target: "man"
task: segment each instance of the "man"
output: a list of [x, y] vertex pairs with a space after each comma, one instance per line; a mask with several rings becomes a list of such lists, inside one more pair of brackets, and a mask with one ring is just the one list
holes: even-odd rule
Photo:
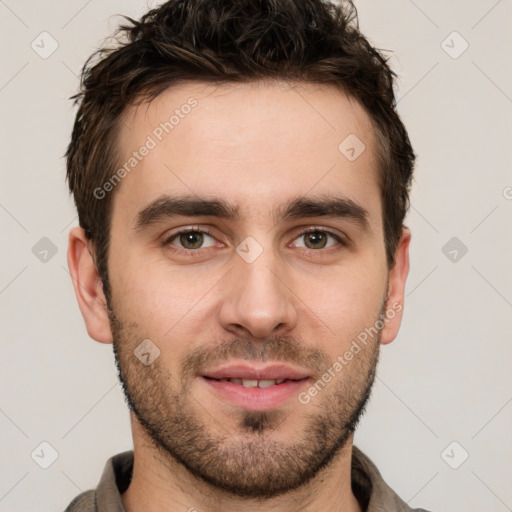
[[132, 512], [217, 511], [403, 511], [412, 510], [389, 488], [370, 459], [353, 445], [353, 432], [364, 410], [375, 375], [380, 345], [390, 343], [399, 332], [408, 267], [409, 230], [403, 226], [414, 159], [408, 136], [394, 109], [393, 75], [383, 58], [359, 32], [353, 5], [336, 6], [319, 1], [223, 0], [197, 2], [171, 0], [120, 29], [125, 38], [117, 48], [104, 49], [85, 66], [76, 120], [67, 154], [69, 184], [77, 205], [81, 225], [70, 232], [68, 260], [78, 302], [90, 336], [101, 343], [113, 343], [117, 367], [131, 415], [134, 450], [111, 457], [96, 490], [84, 492], [70, 504], [66, 511]]

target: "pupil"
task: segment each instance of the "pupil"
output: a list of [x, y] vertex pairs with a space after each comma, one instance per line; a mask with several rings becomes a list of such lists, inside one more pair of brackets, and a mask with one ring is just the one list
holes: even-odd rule
[[202, 233], [185, 233], [180, 235], [180, 241], [185, 248], [197, 248], [201, 246], [203, 241]]
[[325, 233], [315, 232], [307, 234], [306, 241], [306, 246], [309, 248], [316, 248], [320, 247], [321, 248], [325, 247], [326, 242], [326, 238]]

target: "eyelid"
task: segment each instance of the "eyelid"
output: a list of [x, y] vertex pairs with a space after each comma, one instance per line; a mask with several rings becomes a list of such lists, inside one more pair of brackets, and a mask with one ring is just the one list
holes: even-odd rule
[[303, 251], [315, 253], [321, 253], [325, 254], [337, 249], [339, 250], [340, 246], [347, 247], [349, 242], [347, 236], [334, 232], [327, 228], [319, 226], [314, 226], [302, 230], [296, 233], [293, 239], [292, 243], [295, 243], [296, 239], [306, 234], [311, 233], [320, 232], [325, 233], [335, 239], [337, 244], [333, 246], [319, 249], [313, 249], [305, 247], [300, 247], [294, 246]]
[[[205, 234], [215, 239], [215, 237], [212, 232], [208, 227], [204, 227], [197, 225], [191, 225], [193, 226], [188, 226], [180, 228], [172, 233], [168, 235], [166, 235], [162, 243], [163, 247], [169, 245], [175, 238], [184, 233], [196, 232]], [[195, 252], [199, 249], [186, 249], [174, 246], [177, 250]]]
[[348, 236], [343, 233], [339, 233], [326, 227], [322, 226], [312, 226], [301, 230], [296, 233], [294, 239], [302, 235], [313, 232], [323, 232], [329, 234], [337, 240], [344, 245], [348, 245], [350, 240]]

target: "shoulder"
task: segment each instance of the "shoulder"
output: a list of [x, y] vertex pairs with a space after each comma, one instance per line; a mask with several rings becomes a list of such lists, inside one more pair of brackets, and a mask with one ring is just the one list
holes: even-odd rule
[[429, 512], [428, 510], [421, 508], [414, 509], [401, 499], [385, 481], [380, 472], [370, 458], [357, 447], [352, 445], [352, 488], [354, 493], [366, 512]]
[[77, 496], [67, 507], [64, 512], [96, 512], [96, 505], [95, 500], [96, 492], [93, 490], [89, 490]]

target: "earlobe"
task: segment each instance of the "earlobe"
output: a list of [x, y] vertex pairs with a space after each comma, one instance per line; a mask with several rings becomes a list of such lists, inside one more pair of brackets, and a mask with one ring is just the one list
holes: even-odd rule
[[106, 300], [103, 291], [102, 283], [93, 257], [91, 253], [92, 248], [82, 228], [76, 227], [70, 230], [67, 259], [76, 297], [90, 337], [101, 343], [112, 343], [113, 340], [108, 317]]
[[410, 230], [406, 227], [403, 227], [402, 234], [395, 253], [395, 264], [389, 274], [388, 287], [388, 291], [385, 314], [385, 325], [381, 333], [381, 344], [387, 344], [393, 341], [398, 334], [402, 319], [404, 304], [405, 287], [409, 269], [409, 246], [411, 238]]

